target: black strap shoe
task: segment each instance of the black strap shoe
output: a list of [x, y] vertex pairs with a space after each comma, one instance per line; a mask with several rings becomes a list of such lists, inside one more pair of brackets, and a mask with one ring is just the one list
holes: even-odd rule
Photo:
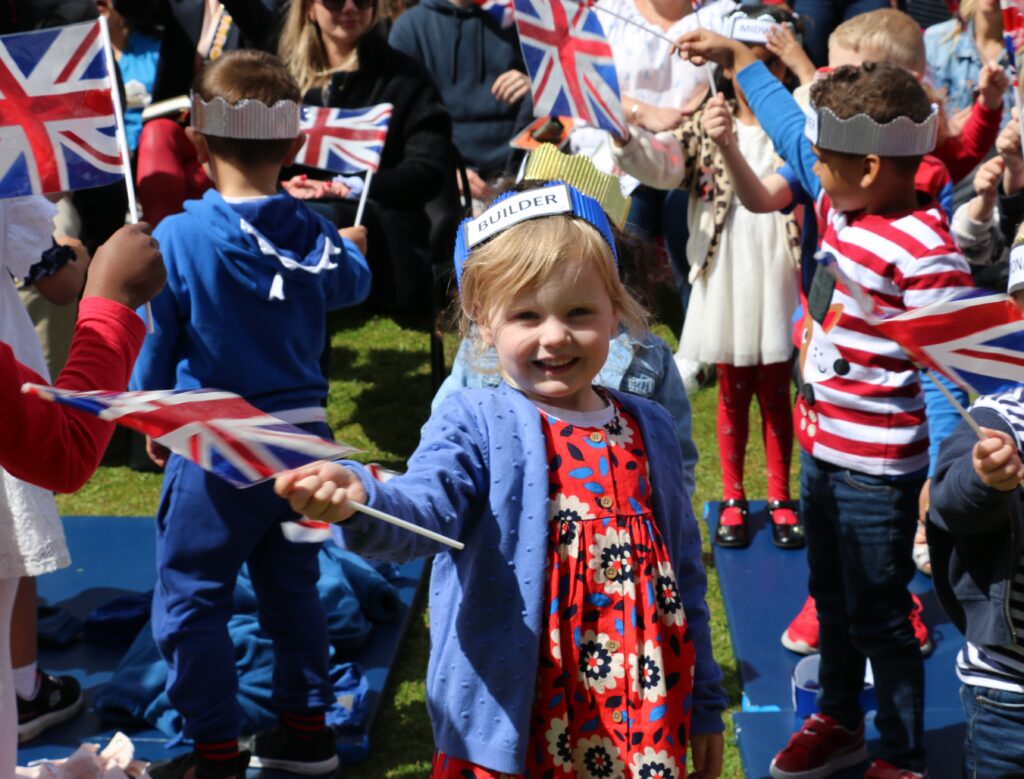
[[[719, 520], [715, 535], [715, 543], [721, 547], [734, 548], [743, 548], [749, 546], [750, 540], [748, 521], [749, 509], [747, 501], [742, 499], [730, 499], [720, 503]], [[740, 524], [725, 525], [720, 521], [726, 508], [737, 508], [742, 516]]]
[[[766, 509], [771, 520], [773, 543], [778, 547], [786, 549], [801, 549], [806, 545], [803, 525], [799, 521], [799, 503], [795, 501], [774, 501], [768, 501]], [[797, 515], [798, 521], [794, 524], [777, 523], [774, 519], [774, 512], [780, 509], [790, 509]]]

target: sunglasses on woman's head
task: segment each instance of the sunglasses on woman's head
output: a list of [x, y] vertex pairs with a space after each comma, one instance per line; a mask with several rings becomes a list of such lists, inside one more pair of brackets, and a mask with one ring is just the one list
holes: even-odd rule
[[[343, 10], [346, 4], [350, 0], [319, 0], [320, 4], [328, 11], [334, 12]], [[366, 10], [372, 7], [376, 0], [351, 0], [356, 9], [361, 11]]]

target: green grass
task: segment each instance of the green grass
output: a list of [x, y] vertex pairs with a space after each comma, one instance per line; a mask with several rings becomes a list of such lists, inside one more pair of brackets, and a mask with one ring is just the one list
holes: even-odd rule
[[[333, 319], [329, 420], [338, 438], [362, 450], [358, 458], [398, 469], [417, 444], [420, 428], [428, 414], [431, 395], [426, 328], [381, 317], [358, 319], [350, 315]], [[372, 733], [369, 760], [349, 770], [349, 775], [370, 778], [427, 777], [433, 745], [425, 705], [425, 672], [429, 643], [425, 603], [421, 597], [385, 694], [381, 710]], [[152, 515], [155, 511], [162, 477], [132, 471], [124, 465], [126, 453], [115, 448], [107, 462], [78, 494], [58, 497], [58, 507], [64, 514]], [[695, 439], [700, 453], [694, 509], [699, 518], [704, 501], [719, 499], [720, 479], [715, 416], [717, 391], [709, 388], [692, 397]], [[723, 669], [732, 712], [739, 706], [739, 680], [722, 604], [718, 581], [705, 537], [705, 563], [709, 573], [708, 599], [711, 612], [714, 651]], [[747, 469], [747, 492], [752, 497], [765, 496], [764, 452], [760, 440], [760, 417], [753, 410]], [[724, 777], [739, 779], [743, 775], [737, 750], [732, 743], [731, 721], [728, 727]], [[447, 343], [449, 362], [457, 342], [452, 336]], [[663, 327], [657, 332], [674, 344], [674, 338]]]

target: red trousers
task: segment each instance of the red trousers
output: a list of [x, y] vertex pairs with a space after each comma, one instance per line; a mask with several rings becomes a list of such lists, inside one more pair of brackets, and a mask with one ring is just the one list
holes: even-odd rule
[[139, 139], [136, 189], [143, 219], [155, 227], [163, 218], [182, 211], [184, 201], [198, 198], [214, 185], [199, 162], [195, 148], [178, 122], [163, 117], [145, 123]]
[[724, 500], [745, 498], [743, 483], [745, 457], [749, 431], [749, 409], [752, 398], [756, 395], [760, 407], [768, 476], [768, 500], [789, 500], [789, 472], [793, 441], [793, 429], [790, 393], [790, 379], [791, 361], [763, 365], [739, 367], [721, 363], [716, 365], [719, 388], [719, 401], [717, 413], [718, 433]]

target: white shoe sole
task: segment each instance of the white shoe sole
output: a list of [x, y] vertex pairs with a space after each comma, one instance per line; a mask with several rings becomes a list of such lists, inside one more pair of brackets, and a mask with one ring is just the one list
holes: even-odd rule
[[780, 641], [785, 648], [795, 653], [803, 655], [809, 655], [818, 654], [818, 648], [810, 645], [803, 641], [794, 641], [789, 638], [787, 629], [782, 635]]
[[77, 700], [70, 706], [41, 716], [27, 723], [18, 726], [18, 742], [22, 743], [31, 740], [50, 728], [71, 719], [80, 711], [84, 702], [84, 694], [80, 694]]
[[249, 768], [260, 768], [285, 771], [305, 776], [318, 776], [332, 773], [338, 769], [340, 762], [337, 754], [329, 759], [317, 762], [281, 760], [265, 757], [260, 757], [254, 754], [250, 757]]
[[839, 755], [827, 765], [816, 769], [800, 772], [787, 772], [777, 768], [774, 758], [770, 767], [770, 773], [773, 779], [825, 779], [840, 770], [859, 764], [867, 759], [866, 745], [863, 743], [851, 752]]

